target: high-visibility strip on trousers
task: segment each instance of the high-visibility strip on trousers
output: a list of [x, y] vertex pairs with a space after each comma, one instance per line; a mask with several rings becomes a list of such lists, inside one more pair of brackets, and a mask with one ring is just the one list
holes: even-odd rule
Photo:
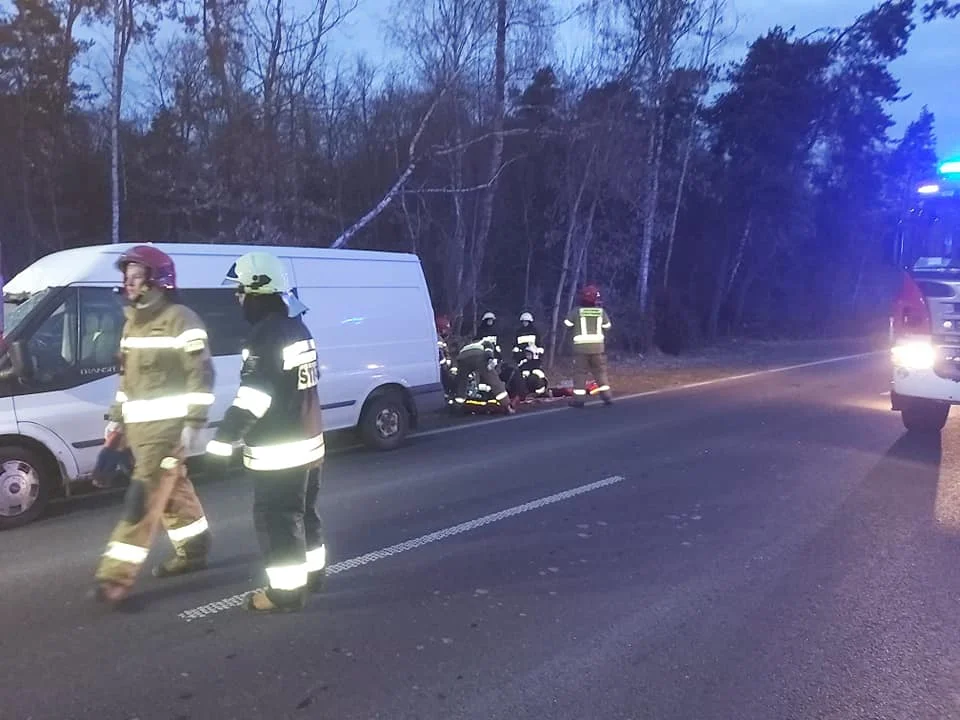
[[188, 476], [179, 441], [179, 431], [162, 433], [151, 442], [131, 445], [135, 461], [133, 477], [125, 495], [123, 516], [110, 535], [96, 573], [97, 580], [113, 582], [128, 587], [134, 583], [148, 554], [158, 528], [162, 525], [173, 543], [177, 554], [188, 557], [199, 544], [195, 542], [209, 529], [200, 501]]

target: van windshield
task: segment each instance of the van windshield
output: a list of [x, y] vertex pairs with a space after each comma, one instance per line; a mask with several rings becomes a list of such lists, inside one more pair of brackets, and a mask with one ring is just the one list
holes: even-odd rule
[[14, 295], [4, 294], [3, 314], [3, 335], [10, 335], [31, 313], [34, 308], [51, 292], [52, 288], [46, 288], [30, 295]]

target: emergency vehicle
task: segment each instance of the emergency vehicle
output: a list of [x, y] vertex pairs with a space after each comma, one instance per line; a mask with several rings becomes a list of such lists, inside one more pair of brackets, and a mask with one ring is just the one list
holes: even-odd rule
[[960, 403], [960, 159], [941, 164], [938, 177], [918, 185], [911, 208], [900, 224], [896, 252], [902, 272], [900, 291], [895, 300], [890, 320], [892, 375], [891, 400], [893, 410], [900, 412], [904, 426], [910, 431], [922, 433], [939, 433], [945, 425], [952, 405]]
[[[4, 330], [0, 350], [0, 530], [22, 525], [38, 517], [51, 496], [89, 478], [104, 440], [104, 414], [117, 391], [117, 356], [124, 319], [116, 290], [121, 281], [115, 262], [133, 243], [71, 249], [42, 257], [4, 285]], [[423, 412], [445, 406], [439, 373], [432, 303], [418, 256], [411, 254], [319, 248], [270, 246], [269, 251], [282, 259], [298, 297], [310, 308], [304, 319], [317, 343], [321, 374], [318, 386], [326, 431], [354, 428], [369, 447], [388, 450], [400, 445]], [[216, 371], [215, 402], [210, 413], [209, 440], [233, 398], [239, 381], [242, 344], [249, 330], [227, 275], [239, 255], [262, 248], [241, 245], [156, 244], [176, 262], [179, 300], [199, 314], [207, 328]]]

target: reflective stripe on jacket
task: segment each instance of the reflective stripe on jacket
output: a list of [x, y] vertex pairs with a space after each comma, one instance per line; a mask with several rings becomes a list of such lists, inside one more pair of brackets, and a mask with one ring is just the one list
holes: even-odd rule
[[323, 459], [325, 453], [320, 402], [317, 390], [320, 373], [316, 343], [301, 319], [272, 314], [254, 326], [244, 348], [240, 384], [235, 398], [216, 434], [215, 440], [229, 445], [242, 439], [244, 463], [248, 469], [256, 471], [276, 471], [316, 465]]
[[155, 300], [144, 307], [127, 306], [124, 310], [126, 319], [120, 343], [120, 381], [115, 400], [108, 413], [108, 418], [128, 426], [144, 423], [170, 422], [176, 425], [189, 424], [199, 428], [207, 424], [209, 407], [214, 403], [213, 387], [215, 375], [209, 348], [207, 332], [198, 315], [188, 307], [170, 301], [159, 293]]
[[605, 309], [598, 307], [574, 307], [563, 322], [567, 327], [575, 329], [572, 341], [574, 354], [581, 355], [605, 353], [605, 331], [610, 329], [612, 325]]

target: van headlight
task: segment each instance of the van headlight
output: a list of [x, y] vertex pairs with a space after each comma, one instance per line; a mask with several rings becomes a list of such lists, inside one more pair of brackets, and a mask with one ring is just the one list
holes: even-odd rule
[[936, 357], [935, 350], [931, 342], [926, 340], [908, 340], [895, 345], [892, 349], [892, 357], [895, 365], [913, 370], [924, 370], [933, 368]]

